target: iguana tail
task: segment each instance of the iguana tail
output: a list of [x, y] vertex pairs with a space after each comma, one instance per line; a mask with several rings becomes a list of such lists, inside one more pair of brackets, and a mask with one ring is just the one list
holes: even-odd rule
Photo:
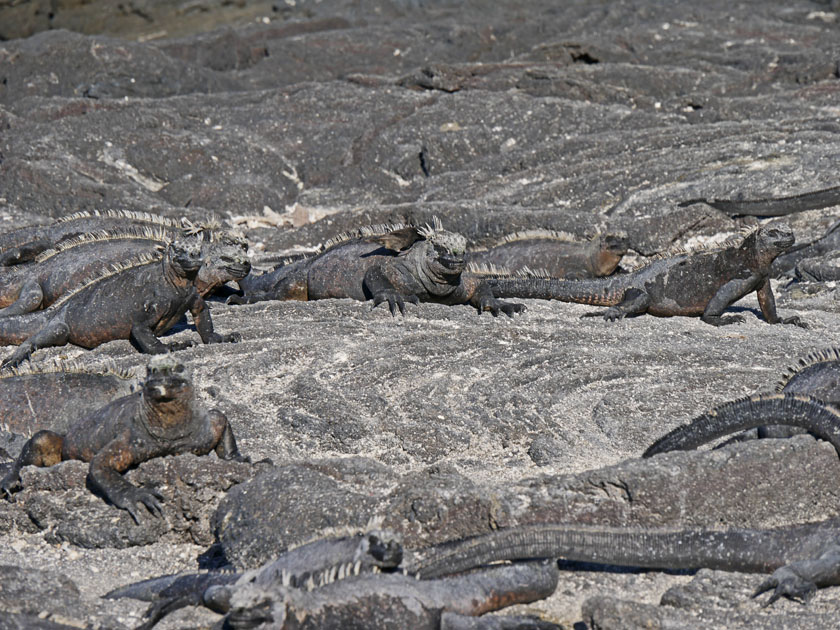
[[792, 550], [791, 537], [787, 530], [759, 530], [733, 529], [721, 531], [597, 527], [590, 525], [545, 524], [516, 527], [415, 551], [405, 565], [407, 571], [425, 579], [462, 571], [496, 561], [541, 558], [552, 558], [624, 566], [677, 569], [708, 568], [754, 572], [770, 571], [789, 562], [789, 556], [800, 552]]
[[689, 450], [730, 434], [764, 425], [779, 425], [798, 426], [828, 441], [840, 452], [840, 412], [820, 400], [801, 394], [784, 394], [780, 393], [752, 396], [725, 403], [699, 416], [688, 423], [670, 432], [658, 440], [645, 451], [643, 458], [674, 450]]
[[521, 276], [523, 277], [491, 277], [486, 279], [496, 298], [522, 298], [555, 300], [599, 306], [615, 306], [621, 302], [626, 288], [620, 279], [611, 277], [588, 280], [563, 280], [550, 278]]
[[688, 200], [677, 204], [682, 207], [698, 203], [704, 203], [721, 211], [733, 216], [740, 216], [745, 215], [769, 217], [774, 216], [783, 216], [814, 209], [818, 209], [838, 205], [840, 201], [840, 187], [830, 188], [786, 197], [749, 200], [725, 200], [700, 198]]

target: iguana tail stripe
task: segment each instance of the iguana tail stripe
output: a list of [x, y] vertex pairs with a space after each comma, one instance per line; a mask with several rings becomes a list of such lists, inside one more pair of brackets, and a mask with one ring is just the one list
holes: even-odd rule
[[539, 277], [533, 278], [500, 277], [487, 279], [496, 298], [515, 298], [548, 299], [601, 306], [614, 306], [621, 302], [625, 287], [621, 287], [621, 280], [617, 278], [610, 278], [606, 281], [598, 279], [592, 280], [577, 280], [573, 281]]
[[801, 427], [828, 441], [840, 452], [840, 412], [813, 397], [797, 394], [761, 394], [725, 403], [699, 416], [688, 423], [670, 432], [658, 440], [645, 451], [642, 457], [650, 457], [656, 454], [677, 450], [690, 450], [724, 436], [740, 431], [765, 425], [788, 425]]

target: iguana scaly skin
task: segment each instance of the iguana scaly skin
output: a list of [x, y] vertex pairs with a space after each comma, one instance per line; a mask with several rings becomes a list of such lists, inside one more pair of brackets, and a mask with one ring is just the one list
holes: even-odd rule
[[522, 526], [498, 531], [413, 552], [404, 562], [407, 571], [425, 579], [499, 561], [535, 558], [551, 558], [611, 565], [667, 569], [689, 569], [706, 568], [746, 572], [774, 572], [756, 591], [756, 595], [775, 588], [768, 604], [782, 596], [808, 598], [818, 587], [840, 584], [840, 518], [825, 521], [768, 530], [733, 529], [723, 530], [685, 530], [600, 527], [593, 525], [553, 524]]
[[433, 302], [450, 305], [470, 303], [480, 312], [489, 311], [495, 316], [502, 312], [510, 316], [524, 310], [524, 306], [497, 300], [483, 278], [465, 272], [465, 239], [461, 235], [443, 230], [438, 220], [434, 226], [422, 228], [395, 226], [378, 229], [361, 229], [359, 238], [349, 238], [329, 245], [321, 254], [282, 266], [262, 276], [249, 277], [239, 282], [245, 297], [234, 296], [229, 301], [233, 303], [250, 303], [265, 300], [313, 300], [331, 298], [351, 298], [363, 301], [372, 299], [375, 306], [386, 301], [392, 314], [405, 311], [405, 303]]
[[832, 443], [840, 454], [840, 348], [830, 348], [807, 355], [788, 370], [776, 386], [775, 392], [755, 395], [724, 403], [673, 430], [658, 440], [645, 451], [644, 457], [674, 450], [690, 450], [724, 436], [758, 427], [758, 437], [782, 438], [807, 431]]
[[798, 318], [779, 319], [769, 279], [770, 265], [775, 257], [794, 243], [793, 232], [784, 224], [761, 227], [723, 246], [682, 253], [657, 259], [628, 274], [597, 279], [575, 281], [533, 277], [496, 277], [489, 280], [496, 297], [509, 297], [549, 299], [611, 307], [601, 313], [606, 320], [613, 321], [631, 315], [646, 313], [658, 316], [699, 316], [704, 322], [717, 326], [744, 321], [741, 316], [722, 316], [725, 308], [755, 290], [762, 313], [767, 323], [800, 323]]
[[681, 208], [698, 203], [704, 203], [732, 216], [754, 216], [773, 217], [784, 216], [804, 211], [834, 206], [840, 204], [840, 187], [829, 188], [790, 196], [774, 198], [744, 199], [732, 199], [698, 198], [685, 201], [678, 204]]
[[111, 364], [89, 365], [73, 361], [57, 361], [47, 363], [30, 365], [0, 372], [0, 429], [29, 437], [38, 430], [49, 428], [58, 432], [65, 432], [71, 422], [119, 397], [132, 393], [138, 386], [138, 376], [129, 370], [122, 370]]
[[815, 257], [803, 259], [796, 264], [794, 275], [797, 279], [808, 282], [835, 282], [840, 280], [840, 257], [836, 256], [829, 259], [822, 257]]
[[239, 340], [236, 334], [223, 336], [214, 332], [209, 310], [194, 286], [194, 280], [203, 262], [201, 243], [198, 239], [173, 241], [161, 258], [142, 257], [134, 262], [116, 266], [113, 271], [80, 286], [75, 292], [65, 296], [46, 310], [0, 319], [0, 344], [20, 344], [17, 350], [5, 360], [0, 367], [13, 367], [28, 358], [36, 349], [70, 343], [89, 348], [117, 339], [129, 339], [141, 353], [159, 354], [181, 346], [168, 347], [156, 338], [173, 326], [189, 309], [203, 343], [214, 343]]
[[616, 234], [599, 235], [589, 240], [579, 240], [568, 234], [549, 230], [530, 230], [507, 235], [487, 248], [470, 250], [467, 257], [468, 264], [497, 267], [513, 272], [525, 269], [540, 270], [552, 277], [577, 279], [607, 276], [614, 272], [628, 248], [627, 236]]
[[152, 514], [162, 517], [161, 496], [152, 490], [132, 486], [121, 474], [130, 468], [155, 457], [185, 453], [204, 455], [214, 450], [220, 458], [245, 461], [238, 451], [232, 431], [224, 414], [217, 410], [205, 411], [195, 398], [192, 381], [186, 368], [169, 357], [157, 357], [149, 363], [145, 380], [140, 391], [118, 399], [78, 420], [64, 434], [47, 430], [39, 431], [27, 442], [12, 469], [0, 483], [0, 491], [10, 498], [20, 482], [20, 471], [25, 465], [52, 466], [61, 461], [75, 459], [89, 462], [88, 483], [114, 505], [129, 512], [133, 519], [139, 524], [138, 504], [145, 505]]
[[15, 265], [31, 261], [42, 252], [59, 244], [62, 240], [97, 231], [125, 230], [131, 228], [149, 228], [166, 231], [172, 239], [187, 235], [194, 235], [217, 227], [214, 221], [204, 225], [196, 225], [186, 220], [178, 221], [150, 213], [118, 210], [105, 211], [80, 212], [59, 219], [48, 225], [26, 227], [0, 235], [0, 266]]

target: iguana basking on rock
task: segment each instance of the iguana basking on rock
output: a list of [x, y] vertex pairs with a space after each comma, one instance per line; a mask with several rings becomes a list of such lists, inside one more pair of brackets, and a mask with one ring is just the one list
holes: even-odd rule
[[27, 442], [12, 469], [0, 483], [0, 492], [11, 498], [20, 481], [20, 471], [24, 465], [51, 466], [65, 460], [76, 459], [89, 462], [88, 484], [116, 507], [126, 510], [139, 523], [138, 505], [142, 504], [153, 514], [161, 517], [160, 495], [151, 489], [134, 487], [121, 476], [130, 468], [155, 457], [185, 453], [204, 455], [213, 450], [220, 458], [247, 461], [239, 453], [232, 431], [224, 414], [217, 410], [205, 411], [195, 398], [192, 380], [186, 368], [169, 357], [154, 357], [149, 364], [146, 377], [140, 390], [116, 400], [74, 422], [65, 433], [46, 430], [39, 431]]
[[840, 186], [789, 196], [773, 198], [741, 199], [696, 198], [679, 203], [680, 208], [698, 203], [704, 203], [732, 216], [752, 216], [773, 217], [784, 216], [805, 211], [840, 205]]
[[580, 240], [566, 233], [549, 230], [529, 230], [508, 235], [488, 247], [470, 249], [466, 258], [469, 264], [497, 267], [513, 272], [525, 269], [538, 269], [555, 278], [572, 278], [576, 279], [608, 276], [614, 272], [628, 248], [627, 237], [621, 234], [601, 234], [589, 240]]
[[331, 298], [351, 298], [363, 301], [372, 299], [375, 306], [386, 301], [392, 314], [405, 311], [405, 303], [433, 302], [450, 305], [470, 303], [480, 312], [489, 311], [495, 316], [501, 312], [511, 316], [524, 310], [524, 305], [498, 301], [483, 278], [465, 272], [465, 239], [459, 234], [444, 230], [437, 219], [433, 227], [380, 226], [376, 228], [365, 228], [327, 244], [324, 251], [312, 257], [281, 266], [269, 273], [258, 276], [249, 276], [238, 283], [245, 296], [232, 296], [228, 302], [240, 304], [268, 300], [313, 300]]
[[644, 457], [674, 450], [690, 450], [724, 436], [758, 427], [758, 438], [784, 438], [798, 433], [809, 432], [832, 443], [840, 454], [840, 348], [828, 348], [808, 355], [789, 368], [775, 387], [775, 392], [759, 394], [724, 403], [673, 430], [658, 440], [645, 451]]
[[205, 225], [197, 225], [185, 219], [178, 221], [151, 213], [120, 210], [104, 211], [81, 212], [60, 218], [48, 225], [25, 227], [0, 235], [0, 266], [15, 265], [31, 261], [42, 252], [55, 246], [66, 239], [97, 231], [125, 230], [131, 228], [150, 228], [167, 232], [172, 239], [182, 236], [194, 235], [219, 228], [213, 220]]
[[769, 590], [774, 590], [766, 605], [783, 596], [807, 599], [820, 587], [840, 585], [840, 518], [826, 521], [766, 530], [737, 529], [711, 530], [600, 527], [595, 525], [545, 524], [516, 527], [436, 546], [407, 555], [404, 565], [407, 571], [425, 579], [499, 561], [538, 558], [553, 558], [599, 564], [664, 569], [689, 569], [706, 568], [744, 572], [774, 572], [755, 590], [754, 597]]
[[132, 393], [139, 387], [139, 379], [133, 371], [121, 369], [110, 363], [88, 365], [77, 361], [56, 361], [37, 364], [31, 364], [0, 372], [0, 430], [30, 437], [38, 430], [49, 428], [58, 432], [66, 431], [71, 422], [119, 397]]
[[556, 588], [558, 572], [554, 562], [531, 562], [491, 568], [459, 576], [420, 581], [402, 572], [403, 549], [396, 539], [372, 532], [361, 536], [318, 540], [290, 551], [259, 569], [241, 574], [196, 574], [152, 579], [112, 591], [106, 597], [130, 597], [161, 602], [148, 609], [146, 622], [136, 630], [148, 630], [169, 612], [185, 605], [203, 605], [226, 615], [225, 627], [241, 628], [292, 629], [354, 628], [376, 630], [395, 629], [461, 630], [468, 627], [477, 630], [546, 630], [558, 628], [554, 624], [523, 616], [471, 618], [516, 603], [527, 603], [549, 596]]
[[790, 323], [801, 325], [797, 317], [782, 319], [778, 317], [769, 278], [770, 265], [775, 257], [794, 243], [793, 233], [786, 225], [768, 225], [751, 231], [720, 246], [675, 254], [655, 259], [628, 274], [580, 281], [533, 277], [490, 276], [488, 280], [496, 297], [550, 299], [610, 307], [602, 313], [592, 313], [613, 321], [631, 315], [646, 313], [658, 316], [699, 316], [704, 322], [717, 326], [744, 321], [740, 315], [723, 316], [723, 312], [733, 303], [755, 290], [762, 313], [769, 324]]
[[[163, 229], [146, 227], [88, 233], [63, 240], [57, 245], [40, 253], [31, 264], [0, 267], [0, 308], [0, 317], [22, 314], [47, 307], [74, 289], [85, 280], [108, 271], [112, 266], [143, 254], [152, 254], [163, 249], [173, 240], [171, 232]], [[206, 262], [199, 271], [195, 284], [203, 298], [225, 282], [243, 278], [251, 270], [247, 255], [247, 241], [232, 232], [218, 230], [202, 234], [202, 254]]]
[[115, 265], [109, 272], [80, 285], [74, 292], [64, 296], [47, 310], [0, 319], [0, 344], [20, 344], [17, 350], [3, 361], [2, 367], [13, 367], [28, 358], [36, 349], [70, 343], [89, 348], [117, 339], [129, 339], [140, 352], [157, 354], [184, 346], [179, 344], [169, 348], [156, 338], [173, 326], [189, 309], [203, 343], [214, 343], [239, 340], [236, 334], [222, 336], [214, 331], [208, 308], [193, 283], [202, 264], [202, 242], [197, 238], [173, 241], [161, 256], [143, 255], [132, 261]]

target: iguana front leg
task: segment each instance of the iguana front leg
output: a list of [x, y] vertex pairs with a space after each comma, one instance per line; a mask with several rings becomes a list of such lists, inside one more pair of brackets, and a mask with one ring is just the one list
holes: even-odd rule
[[223, 335], [215, 332], [214, 330], [210, 311], [202, 297], [196, 292], [191, 299], [188, 307], [193, 318], [196, 328], [203, 343], [207, 344], [228, 342], [235, 343], [241, 341], [241, 335], [235, 332]]
[[840, 585], [840, 545], [833, 545], [816, 558], [794, 562], [778, 569], [757, 588], [753, 595], [753, 598], [771, 589], [774, 591], [764, 606], [768, 606], [783, 596], [790, 598], [796, 598], [806, 602], [810, 599], [819, 587], [835, 585]]
[[124, 479], [122, 473], [133, 465], [140, 463], [131, 451], [132, 446], [128, 435], [122, 435], [107, 444], [94, 455], [90, 462], [88, 480], [92, 488], [98, 491], [111, 503], [117, 507], [128, 511], [136, 523], [141, 523], [137, 510], [137, 504], [143, 504], [155, 516], [163, 517], [162, 504], [163, 497], [155, 491], [134, 486]]
[[372, 309], [384, 302], [388, 303], [389, 310], [392, 316], [395, 316], [397, 308], [403, 316], [405, 314], [405, 301], [415, 304], [419, 304], [419, 300], [418, 296], [413, 294], [407, 295], [400, 293], [394, 286], [381, 267], [377, 266], [368, 270], [364, 276], [363, 285], [365, 292], [371, 295], [374, 303]]
[[480, 314], [488, 310], [495, 318], [501, 312], [512, 318], [514, 314], [524, 312], [526, 308], [525, 304], [502, 301], [495, 297], [489, 284], [485, 282], [480, 282], [474, 291], [470, 299], [470, 304], [476, 308]]
[[7, 317], [31, 312], [38, 309], [43, 300], [43, 289], [39, 283], [30, 279], [24, 283], [16, 300], [6, 308], [0, 309], [0, 317]]
[[806, 324], [802, 322], [798, 316], [795, 316], [783, 319], [778, 317], [776, 309], [775, 301], [769, 279], [768, 277], [757, 291], [757, 296], [760, 308], [765, 319], [768, 323], [773, 324], [779, 323], [786, 324], [792, 324], [800, 327], [807, 328]]
[[743, 322], [744, 318], [740, 315], [726, 316], [721, 315], [730, 305], [744, 296], [754, 288], [759, 279], [755, 275], [745, 279], [734, 279], [721, 286], [706, 306], [700, 320], [711, 325], [720, 326]]

